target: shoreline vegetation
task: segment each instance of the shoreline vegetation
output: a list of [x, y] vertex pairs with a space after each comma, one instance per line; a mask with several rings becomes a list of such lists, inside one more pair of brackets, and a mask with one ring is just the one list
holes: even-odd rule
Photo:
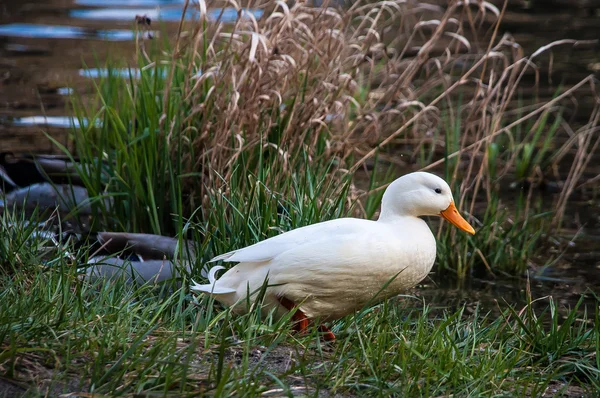
[[[582, 92], [595, 92], [593, 74], [571, 87], [559, 88], [551, 100], [540, 104], [520, 93], [536, 89], [540, 69], [547, 66], [543, 57], [559, 46], [591, 44], [566, 40], [551, 43], [526, 56], [510, 35], [498, 33], [503, 11], [484, 1], [482, 8], [461, 6], [455, 1], [448, 9], [430, 10], [398, 3], [354, 3], [349, 9], [315, 8], [303, 4], [267, 6], [259, 20], [245, 11], [234, 25], [203, 20], [193, 24], [183, 22], [174, 44], [165, 39], [138, 40], [138, 72], [128, 78], [110, 72], [119, 65], [107, 64], [107, 76], [95, 81], [98, 98], [94, 103], [74, 102], [79, 124], [73, 136], [85, 186], [92, 197], [111, 196], [114, 204], [108, 208], [98, 199], [94, 217], [100, 228], [171, 235], [181, 232], [189, 223], [200, 222], [204, 237], [227, 239], [219, 227], [236, 224], [235, 216], [262, 220], [250, 237], [267, 237], [285, 229], [344, 214], [375, 218], [383, 189], [397, 175], [420, 169], [434, 172], [451, 181], [460, 208], [470, 214], [480, 233], [473, 238], [437, 233], [443, 247], [454, 247], [462, 256], [440, 259], [441, 269], [460, 279], [478, 271], [522, 276], [537, 250], [545, 246], [542, 238], [562, 227], [571, 196], [596, 198], [598, 184], [592, 184], [594, 175], [586, 171], [600, 144], [596, 131], [600, 115], [598, 105], [583, 125], [568, 124], [573, 115], [572, 98]], [[224, 209], [221, 221], [208, 223], [215, 207]], [[489, 44], [480, 48], [481, 39], [469, 41], [468, 37], [479, 31]], [[345, 203], [327, 203], [328, 198], [344, 198]], [[359, 186], [355, 173], [369, 179]], [[510, 217], [504, 209], [504, 203], [510, 203]], [[239, 244], [251, 243], [246, 237]]]
[[[260, 19], [244, 11], [233, 24], [205, 19], [210, 4], [186, 2], [185, 9], [199, 14], [193, 23], [182, 19], [176, 37], [138, 35], [134, 66], [112, 58], [96, 66], [108, 72], [93, 81], [95, 98], [71, 97], [77, 123], [72, 130], [73, 153], [60, 144], [81, 186], [87, 190], [88, 230], [169, 235], [180, 240], [171, 259], [180, 272], [177, 280], [139, 285], [122, 280], [85, 280], [78, 269], [100, 250], [89, 243], [59, 238], [65, 231], [39, 232], [39, 213], [26, 214], [6, 208], [0, 216], [0, 387], [32, 395], [129, 396], [358, 396], [362, 395], [441, 396], [591, 396], [600, 389], [600, 303], [595, 293], [587, 290], [575, 304], [552, 297], [532, 297], [528, 277], [550, 271], [585, 230], [575, 219], [573, 201], [597, 202], [599, 189], [592, 167], [599, 151], [600, 100], [584, 122], [574, 122], [573, 100], [582, 93], [598, 97], [597, 80], [592, 74], [570, 87], [559, 87], [550, 101], [535, 101], [541, 68], [551, 68], [552, 51], [563, 46], [587, 46], [595, 43], [560, 40], [526, 55], [512, 36], [500, 32], [504, 8], [488, 3], [451, 2], [448, 8], [401, 1], [355, 2], [345, 8], [276, 2], [243, 4], [263, 11]], [[307, 224], [347, 216], [376, 219], [384, 188], [400, 174], [418, 170], [432, 171], [450, 182], [458, 207], [478, 233], [469, 237], [430, 219], [438, 247], [434, 279], [509, 278], [526, 286], [524, 306], [498, 299], [495, 308], [483, 308], [478, 304], [439, 309], [409, 293], [330, 324], [338, 339], [332, 346], [319, 341], [316, 330], [303, 337], [290, 332], [289, 319], [260, 321], [260, 305], [244, 316], [235, 316], [209, 298], [190, 293], [191, 278], [200, 282], [202, 265], [214, 256]], [[74, 214], [51, 213], [51, 220], [62, 227]], [[146, 32], [154, 22], [140, 17], [133, 29]]]

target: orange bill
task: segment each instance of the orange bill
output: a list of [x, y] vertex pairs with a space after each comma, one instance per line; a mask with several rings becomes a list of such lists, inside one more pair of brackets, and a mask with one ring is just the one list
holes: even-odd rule
[[475, 231], [473, 227], [462, 217], [455, 206], [454, 202], [451, 202], [447, 209], [442, 211], [439, 215], [454, 225], [458, 228], [464, 231], [474, 235]]

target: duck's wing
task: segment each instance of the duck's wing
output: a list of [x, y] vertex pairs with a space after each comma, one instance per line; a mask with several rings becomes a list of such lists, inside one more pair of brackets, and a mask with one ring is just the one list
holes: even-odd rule
[[307, 244], [330, 240], [333, 236], [338, 237], [346, 235], [353, 235], [363, 233], [367, 230], [371, 229], [375, 222], [367, 220], [351, 218], [342, 218], [310, 225], [292, 230], [241, 249], [235, 250], [215, 257], [209, 261], [213, 262], [221, 260], [228, 262], [261, 262], [268, 261], [285, 252]]

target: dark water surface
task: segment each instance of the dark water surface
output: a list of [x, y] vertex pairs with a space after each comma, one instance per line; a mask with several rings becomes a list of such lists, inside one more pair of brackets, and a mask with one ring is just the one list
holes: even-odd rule
[[[36, 0], [24, 1], [2, 0], [0, 4], [0, 151], [48, 153], [57, 151], [40, 131], [46, 131], [59, 141], [68, 146], [66, 129], [80, 122], [68, 116], [68, 96], [74, 89], [83, 96], [90, 93], [90, 79], [105, 75], [106, 69], [84, 69], [82, 65], [97, 66], [96, 59], [119, 58], [133, 65], [136, 57], [135, 34], [132, 30], [136, 16], [144, 15], [152, 20], [150, 31], [157, 30], [163, 25], [170, 34], [175, 33], [185, 0]], [[583, 200], [573, 206], [569, 217], [578, 222], [571, 222], [565, 236], [574, 235], [580, 225], [584, 226], [580, 237], [554, 267], [531, 277], [529, 285], [535, 298], [550, 294], [569, 304], [588, 289], [600, 291], [600, 208], [598, 204]], [[559, 38], [587, 39], [600, 36], [600, 9], [576, 18], [580, 26], [551, 10], [544, 10], [544, 19], [561, 20], [563, 32], [545, 23], [536, 23], [531, 13], [512, 9], [506, 15], [507, 26], [513, 26], [518, 42], [531, 42], [525, 53], [534, 52], [540, 45]], [[479, 302], [488, 308], [493, 306], [495, 299], [511, 302], [524, 302], [527, 286], [523, 281], [499, 279], [471, 280], [466, 286], [441, 285], [428, 279], [419, 293], [433, 302], [450, 305]], [[560, 58], [577, 78], [600, 69], [594, 62], [600, 52], [589, 49], [580, 57], [569, 52], [569, 56]], [[223, 21], [234, 21], [238, 13], [233, 9], [213, 9], [208, 11], [208, 17], [213, 19], [220, 16]], [[136, 70], [118, 70], [118, 75], [124, 78], [135, 77]], [[195, 7], [186, 14], [187, 19], [198, 18]], [[554, 31], [568, 36], [551, 37]], [[261, 16], [260, 11], [246, 10], [254, 13], [257, 18]]]
[[[61, 143], [68, 145], [66, 130], [75, 122], [68, 115], [68, 95], [74, 89], [83, 96], [91, 92], [89, 79], [107, 75], [106, 70], [93, 68], [109, 56], [134, 66], [136, 51], [135, 43], [136, 35], [133, 29], [136, 16], [144, 16], [151, 19], [151, 27], [140, 35], [157, 37], [164, 27], [168, 35], [175, 33], [185, 5], [185, 0], [80, 0], [21, 1], [1, 0], [0, 8], [0, 151], [47, 153], [57, 151], [39, 130], [43, 128]], [[230, 22], [237, 20], [238, 13], [234, 8], [208, 9], [207, 18]], [[185, 16], [189, 21], [199, 17], [198, 7], [191, 4]], [[242, 15], [252, 13], [258, 18], [262, 15], [262, 10], [244, 9]], [[130, 78], [130, 70], [122, 69], [116, 73], [124, 78]], [[132, 69], [133, 78], [140, 72]], [[82, 69], [85, 64], [91, 69]]]

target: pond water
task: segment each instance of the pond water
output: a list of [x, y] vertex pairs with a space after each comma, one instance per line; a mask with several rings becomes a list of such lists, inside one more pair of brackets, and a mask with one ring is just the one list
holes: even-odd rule
[[[93, 66], [110, 54], [114, 58], [116, 54], [132, 64], [135, 57], [135, 35], [131, 30], [136, 16], [146, 16], [152, 20], [152, 29], [163, 24], [169, 32], [174, 32], [183, 10], [185, 0], [36, 0], [22, 1], [2, 0], [0, 4], [0, 99], [0, 152], [21, 152], [48, 153], [57, 151], [41, 132], [43, 128], [60, 142], [68, 146], [66, 129], [81, 122], [68, 116], [68, 96], [74, 89], [83, 96], [90, 93], [89, 79], [106, 75], [106, 70], [99, 68], [83, 69], [83, 65]], [[600, 285], [600, 222], [598, 205], [582, 202], [573, 208], [573, 217], [584, 217], [586, 226], [583, 235], [561, 259], [560, 265], [531, 279], [531, 288], [536, 298], [550, 293], [570, 302], [587, 289], [597, 290]], [[493, 300], [500, 297], [513, 302], [524, 300], [526, 285], [515, 280], [472, 280], [465, 286], [441, 286], [428, 279], [419, 293], [438, 303], [482, 302], [488, 307], [493, 306]], [[521, 37], [544, 28], [551, 33], [533, 35], [528, 53], [553, 39], [551, 31], [535, 23], [529, 24], [530, 14], [511, 9], [507, 15], [508, 26], [514, 26]], [[600, 13], [585, 16], [580, 38], [576, 29], [572, 28], [570, 37], [586, 39], [595, 34], [600, 35]], [[566, 65], [573, 70], [573, 76], [593, 72], [594, 65], [590, 58], [570, 56]], [[209, 9], [207, 18], [233, 21], [238, 15], [234, 9]], [[123, 78], [135, 77], [140, 71], [124, 69], [115, 72]], [[563, 20], [562, 31], [554, 29], [556, 35], [563, 35], [570, 24]], [[188, 19], [199, 17], [195, 7], [185, 14]], [[262, 15], [260, 11], [249, 9], [244, 13], [253, 13], [258, 18]], [[566, 235], [575, 233], [567, 230]]]
[[[41, 126], [63, 144], [68, 145], [66, 131], [74, 122], [68, 115], [68, 94], [75, 89], [83, 97], [90, 92], [89, 79], [107, 75], [106, 69], [94, 68], [98, 60], [106, 59], [109, 54], [133, 64], [135, 56], [135, 33], [132, 29], [136, 16], [150, 17], [152, 28], [143, 35], [158, 37], [158, 30], [164, 27], [169, 34], [175, 32], [184, 8], [185, 0], [86, 0], [48, 1], [34, 0], [24, 2], [0, 1], [0, 51], [1, 93], [2, 103], [0, 107], [0, 151], [45, 153], [57, 151], [39, 130]], [[209, 19], [227, 22], [235, 21], [239, 14], [234, 8], [208, 9], [207, 15]], [[124, 78], [135, 77], [140, 72], [134, 69], [116, 70], [117, 75]], [[186, 12], [186, 19], [199, 18], [198, 7], [192, 4]], [[251, 13], [257, 18], [261, 18], [262, 10], [242, 9], [242, 17]]]

